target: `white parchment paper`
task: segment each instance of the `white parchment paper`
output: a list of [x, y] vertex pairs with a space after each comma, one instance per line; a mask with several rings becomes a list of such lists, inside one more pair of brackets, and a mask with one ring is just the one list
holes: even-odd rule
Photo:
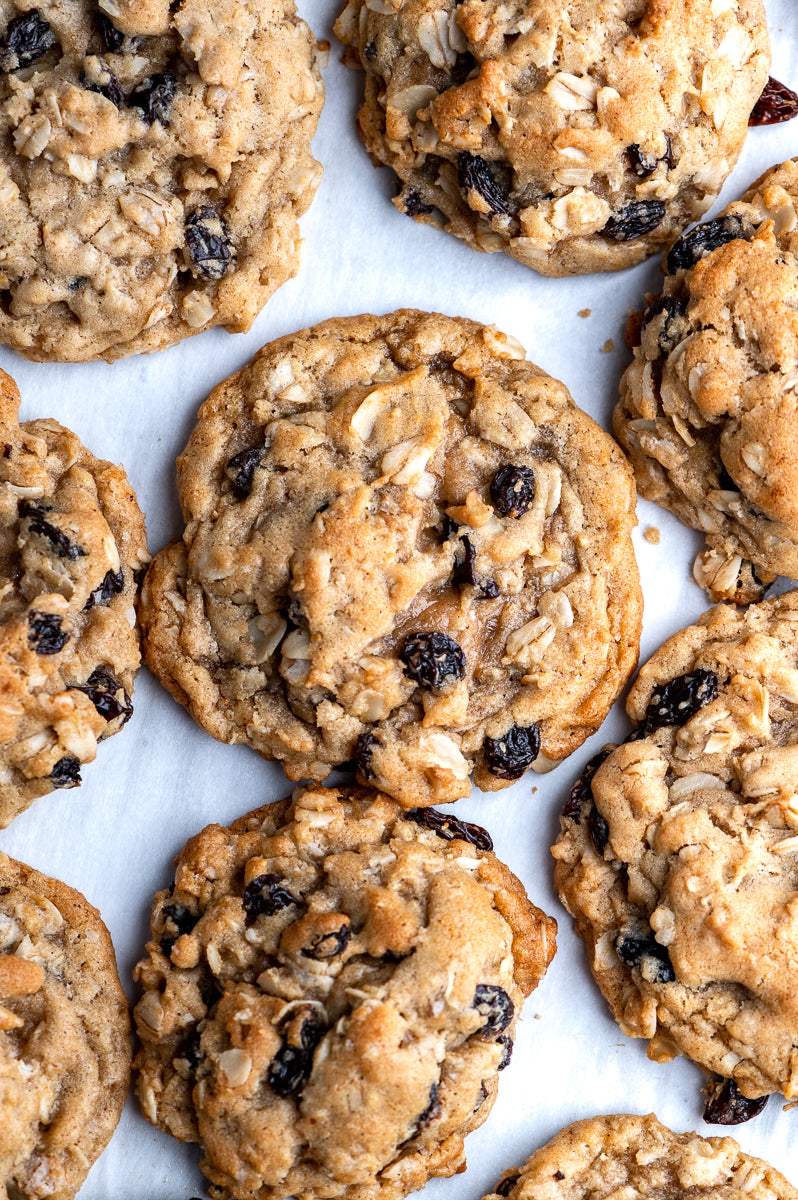
[[[214, 330], [169, 350], [108, 365], [42, 365], [24, 361], [0, 347], [0, 365], [15, 377], [23, 394], [22, 418], [53, 416], [77, 432], [95, 454], [124, 463], [145, 513], [152, 552], [181, 531], [173, 464], [211, 387], [245, 363], [264, 342], [329, 317], [413, 306], [494, 323], [521, 341], [531, 359], [567, 384], [577, 402], [607, 429], [626, 357], [622, 339], [626, 316], [660, 280], [657, 260], [622, 273], [549, 281], [501, 255], [479, 255], [454, 239], [410, 221], [388, 202], [394, 191], [389, 171], [375, 171], [353, 130], [362, 77], [344, 67], [331, 29], [342, 0], [300, 0], [299, 9], [320, 37], [332, 41], [325, 108], [314, 149], [326, 171], [315, 203], [303, 221], [304, 257], [300, 275], [279, 291], [245, 337]], [[459, 801], [456, 815], [488, 826], [500, 855], [524, 881], [531, 898], [560, 922], [559, 950], [546, 979], [525, 1007], [512, 1064], [502, 1077], [498, 1101], [487, 1123], [467, 1140], [468, 1173], [455, 1179], [434, 1181], [424, 1190], [431, 1200], [480, 1200], [507, 1166], [516, 1165], [569, 1121], [601, 1112], [654, 1112], [673, 1129], [723, 1135], [701, 1123], [703, 1073], [684, 1060], [659, 1066], [646, 1059], [645, 1043], [623, 1038], [589, 974], [585, 955], [553, 890], [550, 846], [558, 830], [557, 816], [575, 775], [602, 744], [629, 729], [619, 704], [603, 727], [568, 763], [544, 778], [530, 774], [505, 792]], [[39, 800], [0, 835], [0, 848], [79, 889], [101, 910], [114, 938], [123, 983], [133, 997], [130, 974], [146, 940], [151, 897], [170, 881], [170, 861], [190, 836], [210, 821], [225, 823], [289, 791], [281, 771], [246, 749], [216, 744], [143, 669], [136, 684], [134, 718], [123, 732], [103, 745], [80, 790], [61, 791]], [[80, 1192], [83, 1200], [182, 1200], [205, 1194], [196, 1147], [184, 1146], [148, 1126], [131, 1099], [116, 1134]], [[668, 514], [641, 501], [636, 544], [646, 598], [641, 658], [706, 609], [705, 599], [689, 573], [700, 540]], [[759, 1119], [731, 1131], [746, 1151], [766, 1157], [798, 1186], [798, 1117], [774, 1097]], [[798, 153], [797, 120], [783, 126], [754, 129], [719, 204], [738, 196], [768, 166]], [[776, 77], [798, 88], [798, 7], [795, 0], [767, 0]], [[640, 534], [650, 524], [661, 530], [660, 545], [650, 545]]]

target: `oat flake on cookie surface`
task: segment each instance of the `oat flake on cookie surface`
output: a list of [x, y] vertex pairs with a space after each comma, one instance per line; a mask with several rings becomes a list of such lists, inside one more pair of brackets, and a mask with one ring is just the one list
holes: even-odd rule
[[149, 562], [143, 517], [123, 469], [93, 456], [71, 432], [50, 418], [18, 423], [19, 392], [9, 376], [0, 371], [0, 827], [5, 827], [37, 798], [58, 788], [71, 788], [80, 784], [82, 764], [94, 761], [98, 741], [118, 732], [132, 714], [130, 696], [140, 657], [134, 605], [137, 589], [135, 573]]
[[99, 914], [79, 892], [0, 853], [0, 1196], [7, 1200], [69, 1200], [79, 1190], [91, 1166], [107, 1144], [119, 1120], [128, 1090], [131, 1058], [127, 1001], [119, 981], [112, 942]]
[[690, 627], [668, 639], [641, 670], [628, 696], [627, 711], [638, 727], [627, 742], [595, 758], [573, 790], [561, 818], [562, 832], [554, 848], [556, 884], [589, 953], [592, 972], [625, 1035], [650, 1038], [649, 1057], [666, 1062], [679, 1052], [732, 1084], [747, 1099], [781, 1091], [790, 1100], [798, 1099], [798, 1002], [794, 977], [798, 950], [798, 591], [743, 610], [729, 604], [715, 607]]
[[556, 923], [529, 902], [521, 882], [494, 856], [487, 831], [430, 809], [407, 812], [386, 795], [366, 788], [315, 789], [247, 814], [227, 829], [213, 824], [191, 839], [176, 860], [175, 884], [156, 897], [147, 954], [134, 972], [145, 991], [134, 1014], [142, 1045], [137, 1057], [138, 1092], [146, 1118], [183, 1141], [199, 1142], [213, 1200], [277, 1200], [285, 1196], [397, 1200], [435, 1176], [449, 1176], [465, 1169], [463, 1137], [484, 1122], [497, 1095], [498, 1073], [508, 1065], [523, 1001], [542, 979], [555, 950]]
[[186, 0], [172, 5], [166, 0], [41, 1], [0, 0], [0, 341], [36, 360], [80, 361], [153, 351], [218, 324], [233, 332], [245, 332], [275, 289], [298, 270], [297, 220], [310, 204], [322, 171], [309, 152], [323, 98], [315, 40], [290, 0]]
[[758, 0], [456, 0], [348, 0], [335, 29], [365, 73], [365, 101], [359, 115], [360, 134], [375, 164], [389, 165], [400, 179], [396, 207], [419, 221], [442, 228], [484, 252], [502, 250], [545, 275], [560, 276], [628, 267], [667, 245], [710, 206], [735, 163], [746, 136], [748, 118], [768, 78], [769, 53], [765, 11]]
[[157, 556], [144, 584], [141, 612], [148, 664], [201, 725], [221, 741], [249, 744], [266, 758], [279, 760], [290, 778], [323, 780], [333, 767], [355, 759], [359, 776], [411, 807], [467, 796], [472, 781], [487, 791], [507, 786], [529, 767], [544, 771], [571, 752], [599, 726], [636, 662], [642, 604], [630, 535], [634, 521], [632, 476], [613, 440], [575, 406], [564, 386], [527, 361], [516, 340], [472, 321], [410, 311], [334, 320], [267, 345], [247, 367], [214, 389], [177, 467], [186, 533]]
[[674, 512], [682, 521], [705, 534], [707, 547], [696, 559], [694, 576], [714, 600], [732, 599], [745, 603], [762, 598], [766, 584], [779, 574], [798, 580], [798, 159], [774, 167], [718, 216], [692, 229], [675, 243], [664, 261], [667, 273], [662, 293], [630, 322], [635, 361], [625, 371], [614, 419], [615, 433], [632, 460], [640, 493]]
[[513, 1200], [685, 1200], [798, 1200], [798, 1192], [780, 1173], [764, 1161], [744, 1153], [732, 1138], [704, 1138], [693, 1132], [677, 1134], [659, 1122], [654, 1115], [640, 1116], [623, 1114], [592, 1117], [568, 1126], [532, 1155], [522, 1167], [505, 1172], [496, 1189], [485, 1200], [498, 1195]]

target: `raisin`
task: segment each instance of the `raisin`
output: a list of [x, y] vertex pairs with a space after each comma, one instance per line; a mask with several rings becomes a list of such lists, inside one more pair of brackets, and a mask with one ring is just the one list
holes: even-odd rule
[[81, 781], [80, 771], [81, 763], [79, 759], [72, 755], [67, 755], [58, 760], [49, 776], [54, 788], [61, 789], [71, 788], [80, 785]]
[[245, 499], [250, 493], [252, 486], [254, 472], [260, 464], [263, 453], [263, 447], [255, 447], [239, 452], [228, 460], [225, 466], [225, 471], [233, 485], [233, 491], [239, 499]]
[[117, 52], [122, 46], [125, 39], [125, 35], [115, 27], [106, 14], [98, 11], [95, 15], [98, 30], [102, 39], [105, 49], [110, 52]]
[[470, 191], [476, 192], [488, 206], [492, 214], [502, 214], [509, 215], [511, 211], [509, 196], [512, 184], [512, 171], [507, 165], [499, 163], [491, 163], [464, 150], [458, 156], [457, 164], [459, 185], [464, 194]]
[[81, 81], [84, 88], [89, 91], [100, 94], [111, 101], [119, 109], [123, 109], [126, 105], [126, 98], [116, 77], [106, 66], [103, 71], [104, 82], [100, 84], [91, 83], [84, 76]]
[[742, 1095], [731, 1078], [714, 1082], [706, 1089], [709, 1097], [703, 1112], [703, 1119], [707, 1124], [735, 1125], [744, 1123], [761, 1113], [769, 1100], [769, 1095], [751, 1099]]
[[[129, 696], [111, 670], [106, 667], [98, 667], [92, 673], [84, 685], [74, 685], [73, 689], [83, 692], [91, 701], [98, 712], [109, 722], [121, 717], [124, 726], [133, 714], [133, 707]], [[120, 701], [115, 694], [121, 690], [123, 697]]]
[[426, 202], [418, 191], [410, 189], [404, 189], [401, 194], [402, 206], [404, 213], [412, 217], [429, 214], [434, 211], [434, 207]]
[[645, 714], [643, 725], [645, 734], [652, 733], [663, 727], [676, 725], [683, 726], [702, 708], [717, 697], [719, 685], [718, 677], [713, 671], [698, 669], [692, 672], [676, 677], [654, 691]]
[[[461, 535], [460, 540], [463, 546], [463, 558], [459, 559], [455, 553], [452, 579], [453, 587], [475, 586], [481, 598], [494, 598], [499, 595], [500, 590], [495, 581], [485, 578], [481, 579], [477, 577], [475, 569], [476, 551], [470, 539], [465, 535]], [[446, 521], [450, 522], [456, 532], [457, 528], [447, 516]], [[444, 540], [449, 540], [452, 534], [448, 534]]]
[[429, 1094], [429, 1101], [427, 1106], [417, 1119], [414, 1128], [414, 1135], [421, 1131], [433, 1120], [441, 1116], [442, 1108], [439, 1097], [439, 1085], [437, 1082], [432, 1084]]
[[660, 351], [663, 355], [671, 352], [684, 338], [687, 326], [686, 317], [687, 301], [676, 297], [666, 296], [659, 296], [649, 307], [646, 311], [643, 318], [643, 328], [661, 314], [665, 314], [657, 339], [657, 343]]
[[231, 263], [232, 255], [229, 234], [225, 221], [213, 207], [205, 206], [193, 212], [188, 218], [185, 230], [185, 241], [189, 257], [197, 273], [206, 279], [218, 280], [223, 277]]
[[377, 738], [369, 732], [365, 732], [359, 735], [355, 745], [353, 758], [357, 772], [366, 780], [372, 780], [374, 775], [370, 765], [371, 749], [374, 744], [378, 744]]
[[14, 71], [29, 66], [45, 55], [56, 43], [56, 37], [48, 23], [40, 15], [35, 8], [15, 18], [8, 24], [5, 34], [0, 42], [0, 68], [7, 72]]
[[618, 934], [615, 939], [615, 949], [622, 962], [639, 972], [647, 982], [660, 984], [674, 981], [676, 977], [670, 959], [667, 948], [656, 941], [652, 933], [636, 926]]
[[128, 106], [140, 110], [144, 120], [150, 125], [157, 121], [164, 125], [169, 123], [172, 104], [176, 89], [176, 78], [171, 72], [164, 72], [144, 78], [132, 91], [127, 100]]
[[45, 613], [32, 609], [28, 617], [28, 640], [31, 647], [39, 655], [52, 655], [60, 652], [69, 640], [70, 634], [61, 629], [62, 618], [55, 614]]
[[34, 504], [29, 501], [23, 501], [19, 507], [20, 516], [28, 521], [28, 531], [44, 538], [48, 541], [57, 556], [73, 561], [80, 557], [85, 557], [87, 552], [71, 541], [65, 533], [46, 519], [45, 514], [51, 510], [46, 507]]
[[412, 808], [404, 814], [405, 818], [431, 830], [446, 841], [460, 839], [484, 851], [493, 851], [493, 843], [489, 833], [479, 825], [454, 818], [433, 808]]
[[464, 677], [466, 666], [465, 656], [458, 643], [445, 634], [434, 632], [427, 632], [411, 635], [405, 639], [400, 655], [407, 675], [420, 686], [426, 689], [437, 690], [448, 686]]
[[599, 812], [594, 803], [590, 810], [588, 818], [588, 826], [594, 846], [598, 854], [603, 856], [604, 851], [609, 841], [609, 826], [606, 820]]
[[631, 144], [627, 150], [627, 157], [632, 170], [638, 177], [643, 178], [649, 176], [655, 172], [660, 162], [664, 162], [670, 170], [675, 166], [670, 137], [666, 133], [666, 150], [664, 155], [657, 157], [641, 152], [639, 145]]
[[179, 936], [190, 933], [196, 924], [199, 918], [190, 912], [185, 906], [178, 904], [164, 905], [162, 911], [165, 934], [160, 940], [160, 947], [165, 956], [169, 957], [173, 946]]
[[538, 726], [533, 724], [527, 727], [513, 726], [497, 740], [486, 736], [484, 744], [485, 761], [488, 771], [499, 779], [518, 780], [537, 758], [540, 748], [540, 736]]
[[505, 1034], [496, 1039], [497, 1044], [503, 1045], [503, 1052], [502, 1057], [498, 1065], [497, 1070], [502, 1071], [508, 1066], [511, 1060], [514, 1047], [513, 1039], [509, 1035]]
[[337, 930], [330, 933], [316, 935], [310, 948], [301, 950], [303, 956], [318, 960], [330, 959], [343, 953], [351, 939], [351, 929], [349, 924], [344, 924]]
[[601, 232], [601, 237], [616, 242], [625, 242], [645, 236], [659, 226], [665, 218], [666, 208], [663, 201], [633, 201], [618, 213], [610, 217]]
[[503, 1033], [513, 1020], [515, 1013], [514, 1005], [508, 994], [500, 987], [493, 985], [476, 985], [473, 1007], [486, 1019], [480, 1031], [481, 1036], [484, 1040], [488, 1040], [496, 1035]]
[[489, 490], [492, 503], [501, 516], [520, 517], [532, 507], [536, 492], [534, 471], [530, 468], [522, 465], [506, 465], [499, 468], [492, 479]]
[[500, 1181], [497, 1185], [494, 1193], [502, 1197], [507, 1198], [520, 1179], [520, 1174], [516, 1173], [508, 1176]]
[[593, 800], [591, 783], [598, 769], [612, 752], [614, 746], [607, 746], [589, 760], [571, 789], [568, 800], [562, 811], [563, 817], [573, 819], [578, 824], [581, 820], [581, 810], [584, 803]]
[[244, 891], [243, 902], [249, 924], [262, 914], [270, 916], [293, 904], [297, 906], [301, 903], [287, 888], [278, 874], [268, 873], [257, 877], [247, 884]]
[[674, 244], [666, 258], [666, 270], [669, 275], [681, 269], [691, 269], [702, 257], [736, 239], [750, 239], [754, 229], [735, 214], [716, 218], [698, 225], [690, 231], [682, 235]]
[[307, 1006], [294, 1011], [286, 1024], [283, 1044], [270, 1065], [268, 1083], [274, 1093], [282, 1098], [294, 1095], [301, 1089], [311, 1073], [313, 1054], [325, 1031], [314, 1008]]
[[117, 572], [108, 571], [99, 585], [90, 594], [84, 606], [84, 612], [96, 606], [100, 607], [109, 605], [113, 596], [122, 592], [124, 588], [124, 576], [121, 570]]
[[757, 126], [775, 124], [789, 120], [798, 115], [798, 95], [785, 85], [770, 77], [749, 118], [748, 126]]
[[363, 56], [367, 62], [372, 62], [377, 56], [377, 48], [375, 43], [372, 41], [365, 45], [363, 52]]

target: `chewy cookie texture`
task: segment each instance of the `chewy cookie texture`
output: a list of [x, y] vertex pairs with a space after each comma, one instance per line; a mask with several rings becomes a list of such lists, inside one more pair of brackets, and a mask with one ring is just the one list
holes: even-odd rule
[[98, 912], [76, 891], [0, 853], [0, 1194], [10, 1200], [71, 1200], [117, 1126], [128, 1089], [130, 1069], [129, 1007], [119, 982], [112, 943]]
[[249, 744], [266, 758], [279, 759], [290, 779], [324, 779], [333, 767], [355, 759], [359, 777], [412, 806], [455, 800], [476, 784], [489, 791], [507, 786], [529, 767], [543, 771], [570, 753], [600, 724], [635, 664], [642, 606], [631, 540], [634, 498], [630, 472], [615, 443], [575, 406], [564, 386], [527, 361], [515, 339], [468, 320], [404, 311], [332, 321], [273, 343], [211, 393], [177, 468], [186, 533], [157, 556], [143, 588], [142, 617], [148, 664], [205, 729], [222, 741]]
[[0, 573], [4, 581], [0, 598], [0, 827], [4, 827], [39, 795], [80, 784], [82, 765], [95, 759], [98, 741], [119, 731], [132, 714], [130, 695], [140, 659], [134, 604], [136, 593], [135, 573], [149, 562], [143, 517], [123, 469], [94, 457], [70, 431], [49, 418], [18, 423], [19, 392], [9, 376], [0, 371]]
[[213, 1200], [300, 1196], [400, 1198], [435, 1176], [449, 1176], [464, 1169], [463, 1137], [485, 1121], [497, 1093], [497, 1073], [508, 1065], [523, 1000], [540, 981], [554, 953], [556, 923], [530, 903], [520, 882], [493, 854], [486, 831], [429, 809], [406, 812], [388, 797], [370, 789], [312, 789], [243, 817], [228, 829], [212, 824], [191, 840], [179, 856], [173, 886], [156, 896], [148, 954], [135, 970], [144, 993], [135, 1010], [142, 1046], [137, 1057], [138, 1092], [146, 1118], [181, 1139], [200, 1143]]
[[677, 240], [664, 260], [667, 273], [662, 294], [631, 321], [635, 361], [626, 369], [614, 418], [615, 433], [631, 458], [641, 495], [664, 506], [706, 536], [707, 547], [696, 560], [694, 576], [714, 600], [731, 599], [744, 603], [763, 598], [765, 584], [779, 574], [798, 579], [798, 422], [795, 391], [798, 362], [798, 316], [795, 299], [798, 282], [798, 161], [789, 161], [768, 171], [742, 198]]
[[[625, 1035], [650, 1038], [649, 1057], [666, 1062], [679, 1052], [735, 1085], [731, 1095], [754, 1098], [781, 1091], [789, 1100], [798, 1097], [798, 1061], [794, 1043], [798, 1016], [794, 966], [798, 948], [798, 591], [741, 611], [730, 604], [712, 609], [695, 625], [671, 637], [641, 670], [626, 705], [637, 730], [627, 742], [595, 758], [572, 792], [562, 818], [562, 832], [554, 849], [556, 886], [588, 948], [593, 973]], [[732, 1120], [746, 1119], [744, 1101]]]
[[0, 248], [0, 339], [26, 357], [41, 360], [79, 361], [153, 351], [218, 324], [233, 332], [245, 331], [276, 288], [298, 270], [297, 221], [313, 197], [321, 172], [309, 149], [323, 100], [315, 40], [290, 0], [266, 4], [235, 0], [186, 0], [170, 6], [167, 0], [42, 1], [37, 8], [28, 3], [0, 0]]
[[746, 134], [748, 118], [768, 78], [769, 53], [764, 9], [758, 0], [457, 0], [348, 0], [335, 29], [365, 73], [365, 101], [359, 115], [360, 133], [375, 164], [389, 165], [400, 179], [396, 207], [419, 221], [449, 231], [483, 252], [502, 250], [545, 275], [558, 276], [626, 267], [669, 245], [687, 225], [708, 209], [735, 163]]

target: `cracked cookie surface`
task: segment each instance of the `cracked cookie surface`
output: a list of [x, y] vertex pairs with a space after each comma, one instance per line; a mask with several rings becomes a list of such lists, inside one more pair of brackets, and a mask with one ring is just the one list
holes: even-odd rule
[[615, 443], [575, 406], [564, 386], [527, 361], [515, 340], [475, 322], [409, 311], [335, 320], [272, 343], [210, 395], [177, 468], [186, 533], [157, 556], [144, 584], [141, 614], [148, 664], [201, 725], [221, 741], [249, 744], [266, 758], [279, 759], [290, 779], [324, 779], [333, 767], [355, 759], [360, 777], [411, 806], [446, 802], [470, 793], [470, 775], [486, 791], [505, 787], [530, 767], [544, 770], [570, 753], [600, 724], [635, 664], [642, 604], [630, 534], [634, 522], [631, 474]]
[[798, 591], [742, 610], [728, 604], [711, 609], [697, 624], [669, 638], [642, 669], [629, 694], [626, 710], [638, 726], [633, 737], [593, 763], [574, 789], [561, 819], [562, 831], [554, 850], [556, 884], [589, 953], [592, 972], [625, 1035], [650, 1038], [649, 1057], [664, 1062], [681, 1052], [708, 1071], [732, 1080], [744, 1097], [752, 1098], [782, 1091], [789, 1100], [798, 1097], [798, 1055], [794, 1047], [798, 1010], [794, 973], [798, 935]]
[[4, 146], [0, 159], [0, 340], [26, 357], [39, 360], [79, 361], [152, 351], [219, 324], [233, 332], [245, 332], [275, 289], [298, 270], [298, 218], [309, 206], [322, 171], [309, 152], [323, 97], [315, 40], [290, 0], [261, 4], [246, 0], [185, 0], [171, 7], [167, 0], [103, 0], [103, 4], [43, 0], [35, 9], [25, 0], [0, 0], [0, 129]]
[[408, 813], [386, 796], [370, 789], [313, 789], [248, 814], [227, 829], [213, 824], [191, 839], [178, 858], [174, 885], [156, 896], [148, 954], [134, 972], [145, 991], [135, 1010], [142, 1047], [137, 1057], [139, 1095], [146, 1118], [181, 1139], [201, 1143], [211, 1197], [243, 1200], [294, 1195], [396, 1200], [434, 1176], [448, 1176], [464, 1169], [463, 1137], [486, 1119], [497, 1093], [497, 1073], [508, 1064], [522, 1002], [538, 984], [554, 954], [556, 923], [531, 904], [519, 880], [494, 856], [487, 832], [428, 809]]
[[744, 1153], [734, 1140], [727, 1137], [706, 1139], [693, 1132], [677, 1134], [659, 1122], [654, 1115], [640, 1116], [623, 1114], [592, 1117], [566, 1127], [528, 1159], [522, 1168], [505, 1172], [490, 1200], [497, 1195], [514, 1200], [589, 1200], [677, 1200], [688, 1195], [696, 1200], [742, 1200], [755, 1194], [758, 1200], [798, 1200], [798, 1191], [768, 1163]]
[[798, 212], [798, 161], [792, 160], [771, 169], [738, 201], [679, 239], [666, 257], [667, 274], [662, 294], [632, 320], [635, 359], [624, 374], [614, 420], [615, 433], [631, 458], [641, 494], [671, 510], [684, 522], [705, 534], [707, 547], [697, 558], [693, 574], [713, 600], [734, 599], [744, 603], [763, 598], [764, 586], [779, 574], [798, 579]]
[[149, 561], [143, 517], [123, 469], [93, 456], [70, 431], [49, 418], [18, 423], [19, 392], [10, 377], [0, 371], [0, 621], [0, 827], [4, 827], [39, 795], [80, 784], [82, 764], [94, 761], [99, 741], [119, 731], [132, 713], [130, 697], [140, 657], [134, 605], [137, 588], [134, 574]]
[[358, 117], [361, 136], [374, 162], [392, 167], [400, 182], [396, 207], [419, 221], [444, 229], [484, 252], [502, 250], [545, 275], [557, 276], [624, 268], [665, 247], [710, 206], [735, 162], [746, 135], [748, 117], [768, 79], [769, 52], [764, 10], [759, 0], [721, 3], [704, 0], [543, 0], [349, 0], [335, 28], [365, 72], [365, 102]]
[[119, 1120], [129, 1085], [131, 1056], [127, 1002], [119, 981], [112, 942], [98, 912], [76, 891], [0, 853], [0, 1194], [34, 1199], [70, 1200], [81, 1186], [91, 1166], [107, 1144]]

